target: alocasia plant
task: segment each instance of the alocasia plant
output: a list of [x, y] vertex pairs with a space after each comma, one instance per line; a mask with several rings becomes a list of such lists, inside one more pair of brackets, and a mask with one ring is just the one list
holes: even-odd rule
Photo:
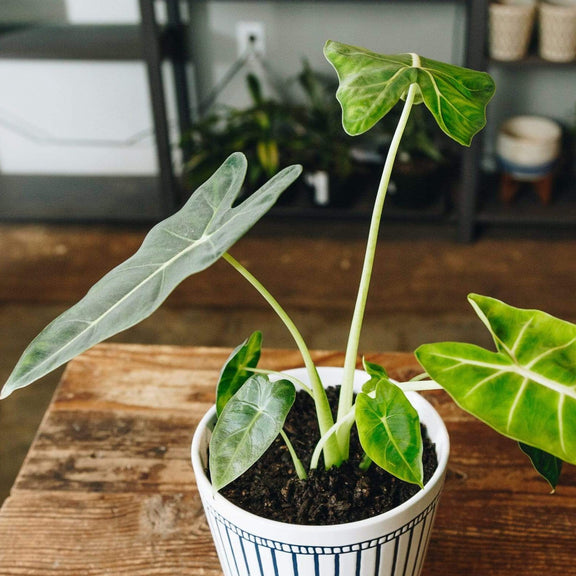
[[[286, 312], [260, 282], [226, 251], [275, 203], [280, 194], [301, 172], [297, 165], [284, 170], [240, 204], [235, 206], [246, 172], [246, 161], [241, 153], [232, 154], [179, 212], [153, 228], [136, 254], [99, 281], [81, 301], [49, 325], [28, 347], [0, 394], [2, 398], [37, 379], [89, 347], [149, 316], [183, 278], [206, 268], [222, 257], [257, 289], [283, 321], [301, 352], [311, 385], [300, 385], [314, 399], [321, 437], [311, 459], [311, 468], [318, 467], [321, 456], [327, 468], [348, 459], [350, 430], [355, 424], [367, 458], [404, 480], [423, 486], [422, 447], [419, 418], [403, 392], [443, 387], [458, 404], [505, 435], [517, 440], [540, 472], [555, 486], [563, 461], [576, 464], [576, 326], [535, 311], [519, 310], [487, 297], [469, 296], [473, 306], [494, 337], [496, 353], [466, 344], [451, 343], [422, 345], [415, 354], [432, 380], [417, 378], [407, 383], [393, 382], [382, 367], [364, 362], [369, 379], [355, 399], [353, 379], [383, 206], [396, 153], [413, 105], [425, 105], [445, 133], [460, 144], [469, 145], [474, 135], [485, 125], [485, 109], [495, 89], [489, 75], [410, 54], [388, 56], [331, 41], [325, 45], [325, 55], [336, 70], [340, 84], [337, 97], [343, 109], [343, 128], [352, 136], [370, 129], [402, 99], [404, 107], [389, 149], [373, 209], [363, 267], [346, 350], [344, 372], [336, 418], [331, 415], [327, 397], [304, 339]], [[216, 402], [218, 416], [210, 447], [211, 479], [216, 489], [223, 488], [251, 466], [279, 434], [284, 438], [300, 479], [308, 476], [282, 427], [295, 398], [295, 383], [291, 377], [273, 375], [257, 367], [261, 346], [261, 334], [256, 332], [234, 350], [221, 373]]]

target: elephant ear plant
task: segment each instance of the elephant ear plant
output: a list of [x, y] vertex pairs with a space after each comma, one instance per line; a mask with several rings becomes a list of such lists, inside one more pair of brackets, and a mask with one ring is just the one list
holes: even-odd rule
[[[471, 294], [470, 302], [495, 339], [495, 353], [467, 344], [450, 343], [422, 345], [415, 353], [427, 374], [404, 384], [391, 380], [383, 367], [364, 362], [369, 381], [355, 398], [353, 384], [361, 330], [386, 191], [401, 138], [413, 105], [425, 105], [445, 134], [465, 146], [485, 124], [485, 109], [495, 88], [489, 75], [413, 55], [384, 56], [364, 49], [328, 41], [324, 53], [337, 72], [340, 84], [337, 97], [342, 107], [344, 130], [354, 136], [369, 130], [402, 99], [403, 110], [386, 159], [373, 210], [358, 293], [351, 324], [336, 417], [332, 415], [325, 392], [307, 346], [293, 322], [265, 287], [227, 251], [275, 202], [281, 193], [297, 178], [301, 170], [297, 165], [285, 169], [240, 204], [235, 204], [246, 173], [246, 160], [241, 153], [232, 154], [206, 183], [200, 186], [181, 210], [151, 230], [138, 252], [99, 281], [80, 302], [52, 322], [28, 347], [2, 391], [2, 398], [30, 383], [104, 339], [139, 322], [153, 312], [180, 281], [223, 258], [259, 291], [286, 325], [302, 355], [311, 386], [296, 382], [313, 398], [321, 435], [309, 467], [336, 467], [349, 458], [350, 431], [356, 426], [365, 455], [363, 466], [374, 462], [402, 480], [423, 486], [422, 441], [418, 416], [404, 392], [443, 387], [459, 405], [503, 434], [519, 442], [540, 473], [555, 487], [562, 461], [576, 464], [576, 326], [536, 311], [519, 310], [491, 298]], [[296, 396], [294, 379], [258, 369], [262, 335], [256, 331], [232, 353], [221, 373], [216, 400], [218, 418], [211, 438], [209, 467], [213, 486], [218, 490], [230, 483], [259, 459], [279, 434], [285, 439], [298, 476], [304, 481], [308, 474], [282, 427]]]

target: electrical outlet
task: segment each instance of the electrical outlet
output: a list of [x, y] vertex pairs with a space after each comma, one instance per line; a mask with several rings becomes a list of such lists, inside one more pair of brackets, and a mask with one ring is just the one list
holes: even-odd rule
[[260, 56], [265, 56], [265, 28], [263, 22], [247, 21], [239, 21], [236, 25], [236, 34], [238, 55], [241, 56], [245, 55], [251, 46], [254, 53]]

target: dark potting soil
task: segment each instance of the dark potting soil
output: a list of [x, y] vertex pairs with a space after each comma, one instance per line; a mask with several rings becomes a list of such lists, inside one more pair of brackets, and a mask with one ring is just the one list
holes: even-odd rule
[[[294, 524], [319, 525], [338, 524], [365, 519], [387, 511], [399, 505], [421, 490], [418, 486], [399, 480], [372, 463], [366, 472], [359, 469], [363, 454], [354, 426], [350, 446], [350, 459], [339, 467], [325, 470], [321, 464], [303, 481], [297, 478], [291, 458], [283, 440], [278, 438], [259, 461], [244, 474], [221, 491], [222, 495], [238, 506], [259, 516]], [[306, 469], [320, 434], [312, 400], [308, 394], [299, 391], [294, 405], [286, 421], [285, 430]], [[422, 426], [424, 446], [423, 462], [425, 484], [438, 466], [435, 447]], [[327, 392], [331, 405], [337, 404], [338, 388], [329, 388]]]

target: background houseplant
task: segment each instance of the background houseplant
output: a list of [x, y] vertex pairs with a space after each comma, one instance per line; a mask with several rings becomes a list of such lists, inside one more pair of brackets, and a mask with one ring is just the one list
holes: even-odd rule
[[[346, 353], [337, 418], [330, 415], [321, 381], [303, 339], [284, 310], [255, 278], [225, 251], [259, 219], [300, 172], [299, 167], [288, 167], [239, 205], [233, 205], [242, 187], [247, 166], [243, 155], [233, 154], [207, 183], [201, 186], [182, 210], [153, 229], [138, 252], [95, 285], [83, 300], [48, 326], [30, 345], [2, 391], [2, 397], [29, 383], [103, 339], [143, 319], [155, 310], [182, 278], [205, 268], [222, 256], [258, 289], [286, 323], [303, 355], [322, 434], [313, 462], [322, 456], [328, 469], [347, 459], [350, 429], [356, 423], [368, 458], [406, 480], [421, 485], [419, 421], [402, 389], [436, 386], [433, 382], [412, 382], [404, 386], [390, 380], [381, 366], [365, 365], [371, 380], [354, 401], [353, 388], [359, 341], [382, 209], [395, 155], [412, 106], [423, 101], [443, 130], [457, 141], [465, 145], [485, 123], [485, 107], [494, 89], [489, 76], [429, 60], [416, 55], [384, 56], [359, 48], [328, 42], [325, 52], [340, 76], [338, 96], [343, 108], [344, 127], [352, 134], [365, 132], [386, 115], [399, 99], [405, 98], [404, 109], [391, 145], [376, 199], [363, 270]], [[424, 345], [416, 353], [428, 373], [452, 395], [457, 402], [502, 433], [520, 441], [539, 471], [556, 484], [561, 460], [576, 462], [575, 431], [574, 359], [576, 354], [576, 327], [535, 311], [522, 311], [486, 297], [471, 296], [472, 304], [495, 338], [497, 353], [464, 344]], [[224, 439], [251, 445], [255, 450], [231, 451], [214, 445], [210, 455], [222, 463], [223, 474], [212, 469], [216, 486], [228, 484], [261, 455], [280, 430], [294, 395], [294, 385], [285, 378], [273, 386], [264, 374], [249, 375], [257, 369], [243, 357], [256, 358], [258, 347], [252, 340], [239, 347], [224, 370], [217, 401], [222, 407], [216, 426], [236, 425], [239, 435], [220, 434]], [[234, 406], [242, 407], [257, 407], [242, 424], [234, 412]], [[255, 426], [265, 412], [274, 426]], [[293, 454], [296, 469], [301, 476], [306, 475]], [[249, 437], [251, 429], [263, 433], [261, 438]], [[268, 409], [273, 398], [274, 412]]]
[[[305, 61], [299, 74], [286, 82], [285, 90], [277, 96], [265, 96], [259, 77], [254, 74], [247, 74], [246, 85], [252, 104], [246, 108], [238, 109], [228, 106], [215, 105], [199, 120], [194, 124], [185, 139], [190, 155], [185, 161], [184, 176], [186, 187], [192, 192], [213, 174], [229, 155], [240, 149], [249, 161], [244, 191], [253, 190], [260, 186], [280, 169], [293, 164], [301, 164], [305, 175], [297, 184], [280, 197], [279, 202], [288, 203], [299, 192], [307, 191], [311, 203], [317, 206], [343, 207], [352, 205], [372, 182], [375, 172], [371, 164], [354, 159], [353, 148], [375, 150], [378, 142], [369, 137], [354, 139], [342, 130], [340, 106], [334, 98], [337, 81], [318, 73]], [[354, 188], [354, 193], [349, 193], [350, 186]], [[379, 164], [375, 176], [379, 176]]]
[[287, 104], [264, 96], [259, 78], [252, 73], [246, 76], [246, 85], [251, 98], [251, 106], [243, 109], [238, 109], [227, 106], [215, 106], [201, 119], [194, 124], [185, 139], [190, 155], [186, 160], [184, 168], [184, 180], [189, 190], [193, 191], [210, 177], [229, 155], [238, 150], [242, 150], [249, 162], [245, 185], [247, 190], [252, 190], [263, 184], [283, 167], [290, 163], [280, 155], [294, 136], [291, 108]]

